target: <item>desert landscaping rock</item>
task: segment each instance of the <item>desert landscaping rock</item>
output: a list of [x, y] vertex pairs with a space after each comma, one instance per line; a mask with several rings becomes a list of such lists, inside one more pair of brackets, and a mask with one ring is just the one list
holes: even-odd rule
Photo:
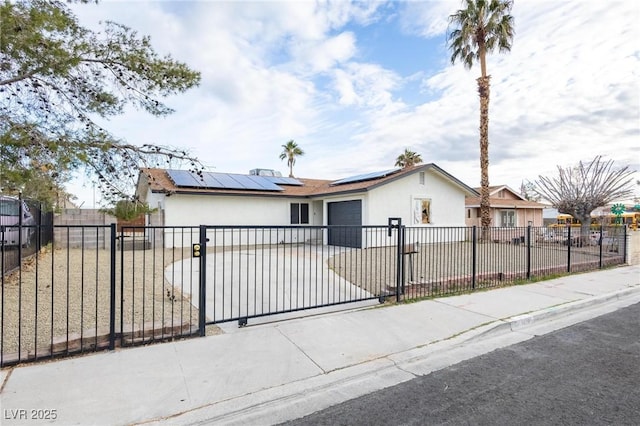
[[[111, 262], [109, 250], [93, 249], [45, 249], [35, 256], [25, 260], [21, 269], [6, 277], [3, 284], [0, 316], [2, 323], [2, 354], [31, 354], [38, 352], [73, 350], [73, 342], [82, 341], [84, 346], [88, 348], [96, 344], [108, 334], [110, 328]], [[197, 326], [198, 311], [189, 298], [182, 296], [186, 289], [174, 288], [165, 277], [165, 268], [190, 253], [177, 249], [116, 252], [116, 316], [116, 331], [134, 334], [159, 329], [169, 336], [173, 329], [188, 326]], [[207, 327], [207, 334], [215, 334], [221, 331], [216, 327]]]

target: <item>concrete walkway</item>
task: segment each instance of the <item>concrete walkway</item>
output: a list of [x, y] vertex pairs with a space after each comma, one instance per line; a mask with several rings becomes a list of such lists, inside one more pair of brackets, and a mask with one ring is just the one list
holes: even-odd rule
[[[353, 284], [329, 267], [328, 259], [351, 249], [339, 247], [317, 246], [310, 245], [260, 250], [257, 255], [255, 250], [239, 250], [214, 254], [207, 257], [207, 271], [206, 315], [208, 321], [224, 321], [229, 319], [302, 309], [322, 305], [328, 305], [375, 297], [367, 291]], [[190, 296], [192, 304], [199, 309], [199, 294], [198, 283], [199, 265], [190, 258], [171, 264], [165, 271], [165, 279], [186, 295]]]
[[2, 425], [33, 424], [36, 418], [49, 417], [36, 423], [79, 424], [272, 424], [306, 415], [340, 402], [423, 375], [500, 347], [515, 343], [640, 301], [640, 266], [627, 266], [524, 285], [401, 305], [371, 307], [226, 330], [225, 334], [94, 354], [62, 360], [21, 366], [1, 371], [0, 413]]

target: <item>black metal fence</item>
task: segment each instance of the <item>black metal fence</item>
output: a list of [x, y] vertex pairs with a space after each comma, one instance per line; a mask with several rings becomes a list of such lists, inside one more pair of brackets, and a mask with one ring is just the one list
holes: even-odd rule
[[[123, 227], [116, 231], [116, 225], [82, 226], [38, 225], [38, 235], [48, 233], [57, 237], [13, 270], [2, 274], [0, 302], [0, 366], [40, 359], [203, 334], [216, 328], [213, 324], [233, 321], [245, 326], [252, 318], [363, 301], [399, 300], [448, 295], [625, 263], [627, 236], [625, 227], [599, 228], [585, 239], [570, 228], [490, 228], [486, 233], [474, 227], [428, 228], [403, 226], [399, 220], [392, 218], [386, 226], [276, 226]], [[330, 241], [356, 242], [357, 248], [326, 244]]]
[[627, 231], [625, 226], [600, 227], [591, 230], [590, 235], [580, 235], [580, 229], [568, 227], [535, 227], [489, 228], [484, 239], [480, 228], [405, 228], [405, 267], [403, 271], [403, 298], [415, 298], [454, 294], [479, 289], [496, 287], [565, 274], [593, 270], [626, 263], [627, 243]]
[[[183, 285], [172, 285], [171, 265], [191, 256], [188, 238], [197, 234], [197, 228], [161, 228], [123, 229], [118, 233], [114, 224], [90, 226], [77, 225], [49, 226], [41, 232], [55, 233], [56, 238], [35, 255], [24, 259], [20, 267], [1, 276], [0, 313], [0, 365], [4, 366], [23, 362], [169, 339], [191, 335], [197, 332], [197, 311]], [[165, 238], [185, 242], [177, 248], [166, 242]], [[199, 285], [196, 268], [194, 272], [195, 286]]]
[[5, 274], [17, 269], [21, 265], [21, 260], [32, 256], [44, 246], [48, 245], [53, 239], [51, 224], [53, 226], [53, 213], [49, 211], [43, 211], [42, 204], [37, 201], [12, 197], [0, 196], [0, 273]]

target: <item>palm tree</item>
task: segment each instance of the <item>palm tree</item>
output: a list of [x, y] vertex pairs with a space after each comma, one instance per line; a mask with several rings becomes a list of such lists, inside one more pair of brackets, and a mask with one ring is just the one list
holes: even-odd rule
[[396, 160], [395, 166], [405, 168], [413, 166], [420, 163], [423, 161], [420, 155], [416, 153], [405, 148], [405, 152], [398, 156]]
[[481, 178], [481, 224], [483, 228], [483, 236], [490, 225], [491, 221], [490, 213], [488, 169], [489, 165], [488, 112], [490, 92], [490, 77], [487, 73], [486, 66], [486, 55], [497, 48], [501, 53], [510, 51], [514, 33], [514, 18], [509, 14], [513, 5], [513, 0], [463, 0], [464, 9], [459, 10], [449, 17], [449, 24], [454, 27], [453, 31], [448, 31], [447, 39], [449, 47], [452, 53], [451, 60], [452, 65], [457, 60], [463, 61], [464, 67], [470, 69], [474, 63], [480, 62], [481, 75], [477, 80], [480, 103], [480, 156]]
[[289, 168], [290, 172], [289, 173], [289, 177], [293, 177], [293, 166], [295, 163], [295, 158], [298, 156], [303, 156], [304, 152], [298, 145], [294, 140], [289, 140], [286, 144], [282, 145], [283, 150], [279, 157], [282, 160], [287, 159], [287, 164]]

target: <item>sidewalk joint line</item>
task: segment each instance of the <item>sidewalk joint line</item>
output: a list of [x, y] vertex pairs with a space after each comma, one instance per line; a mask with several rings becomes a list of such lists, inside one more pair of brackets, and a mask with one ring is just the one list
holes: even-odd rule
[[327, 371], [326, 371], [313, 359], [297, 344], [281, 331], [279, 326], [275, 326], [276, 330], [288, 341], [302, 353], [308, 359], [315, 365], [319, 368], [322, 373], [323, 374], [327, 374]]
[[182, 362], [177, 350], [177, 346], [174, 346], [174, 353], [176, 356], [178, 360], [178, 367], [179, 367], [182, 379], [184, 385], [188, 400], [191, 400], [191, 397], [188, 383], [187, 382], [184, 371]]
[[0, 386], [0, 395], [4, 390], [4, 389], [8, 382], [10, 377], [12, 374], [15, 368], [16, 367], [12, 367], [8, 369], [8, 372], [5, 378]]

